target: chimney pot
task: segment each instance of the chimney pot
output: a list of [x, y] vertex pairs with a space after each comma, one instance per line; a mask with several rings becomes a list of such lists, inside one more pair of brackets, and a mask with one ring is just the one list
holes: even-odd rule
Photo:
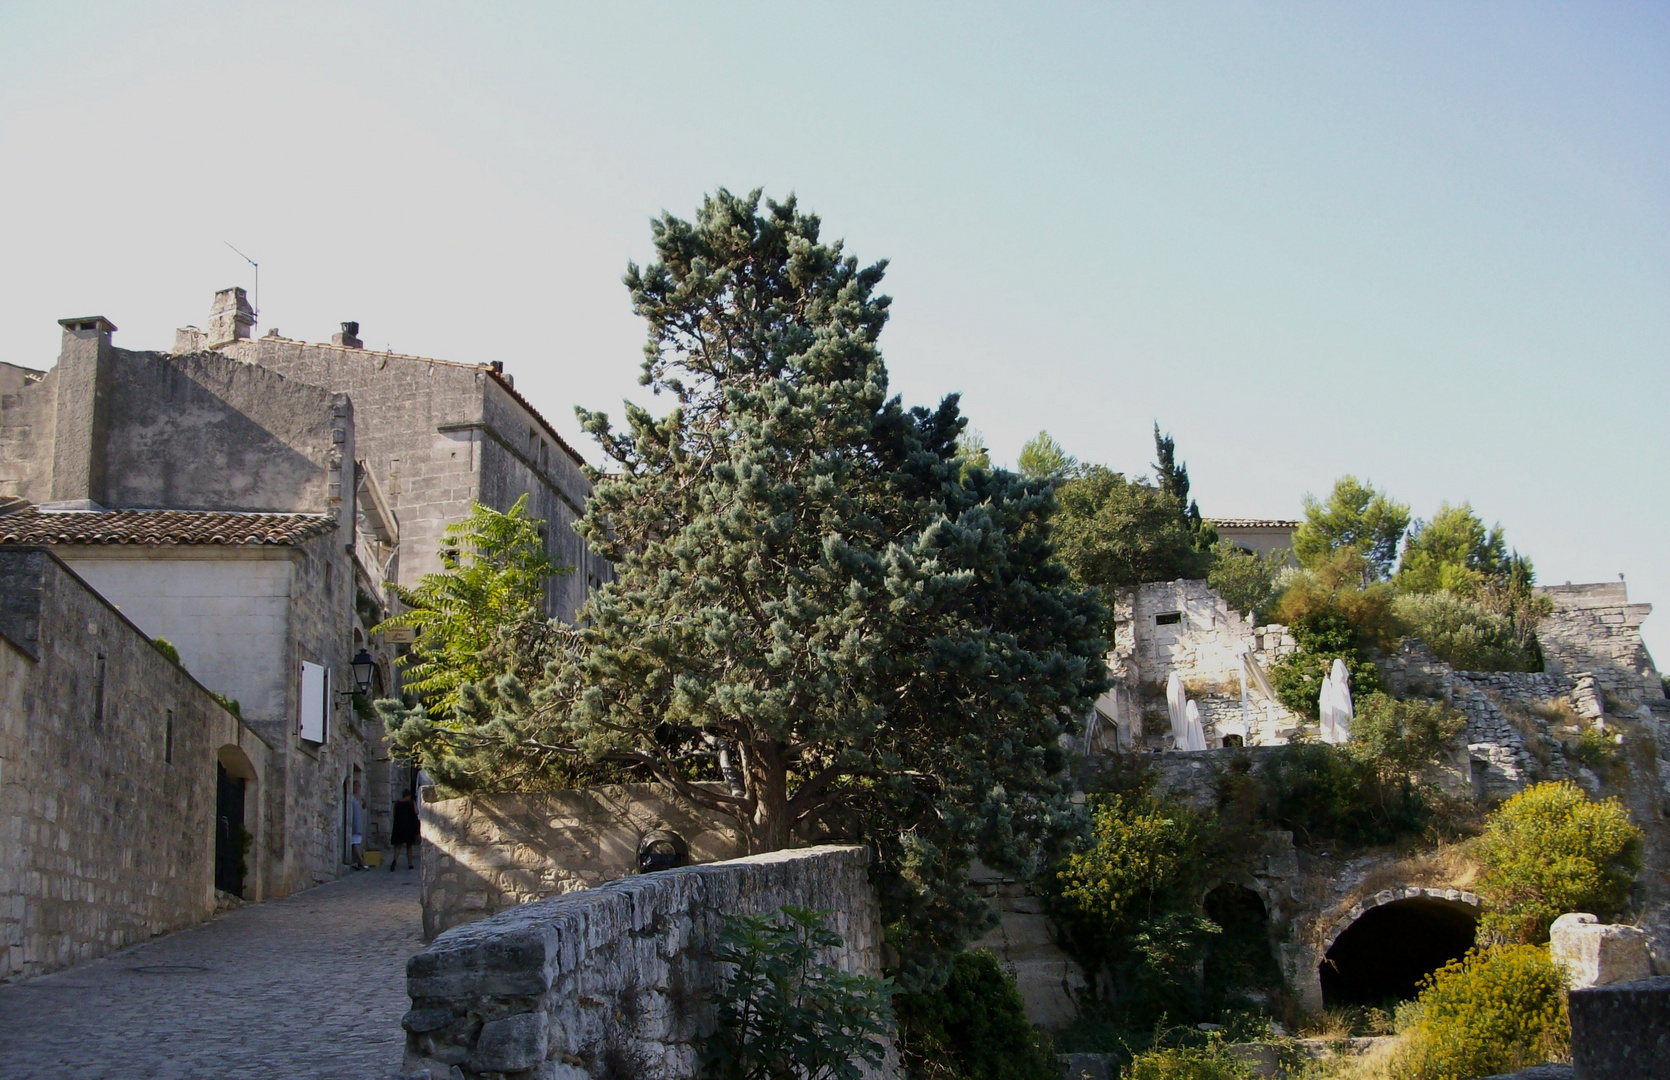
[[360, 325], [357, 321], [345, 321], [341, 324], [341, 332], [332, 336], [332, 344], [344, 347], [358, 349], [363, 348], [363, 341], [358, 337]]
[[245, 290], [240, 287], [232, 287], [217, 291], [211, 311], [208, 328], [208, 348], [215, 348], [241, 340], [248, 339], [257, 320], [255, 311], [249, 302]]

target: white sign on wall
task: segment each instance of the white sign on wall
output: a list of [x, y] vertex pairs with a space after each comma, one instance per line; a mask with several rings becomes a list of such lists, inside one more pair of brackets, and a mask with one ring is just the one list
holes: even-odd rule
[[321, 665], [303, 661], [301, 665], [301, 680], [299, 700], [299, 731], [301, 739], [317, 743], [326, 742], [330, 691], [328, 670]]

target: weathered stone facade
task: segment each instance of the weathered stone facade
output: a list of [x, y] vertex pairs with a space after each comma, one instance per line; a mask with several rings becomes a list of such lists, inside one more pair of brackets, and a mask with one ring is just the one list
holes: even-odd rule
[[199, 921], [215, 911], [213, 867], [217, 763], [242, 762], [255, 797], [271, 783], [268, 748], [183, 668], [166, 657], [139, 628], [47, 551], [37, 548], [0, 547], [0, 830], [0, 979], [43, 974]]
[[705, 863], [736, 858], [746, 853], [746, 841], [730, 818], [683, 804], [655, 785], [626, 785], [544, 793], [479, 795], [432, 802], [433, 788], [426, 789], [422, 812], [427, 854], [422, 864], [424, 935], [427, 940], [453, 927], [527, 902], [595, 886], [638, 872], [640, 847], [652, 836], [675, 837], [689, 863]]
[[1538, 638], [1543, 650], [1546, 670], [1555, 674], [1592, 674], [1601, 690], [1629, 700], [1658, 699], [1665, 695], [1658, 673], [1640, 635], [1640, 627], [1652, 610], [1651, 604], [1629, 602], [1625, 582], [1541, 587], [1538, 592], [1553, 602], [1554, 610], [1538, 624]]
[[828, 911], [845, 944], [827, 960], [843, 970], [879, 975], [881, 939], [876, 898], [867, 878], [867, 852], [861, 848], [820, 846], [636, 876], [517, 907], [446, 932], [407, 965], [411, 1008], [403, 1022], [409, 1034], [403, 1077], [442, 1080], [501, 1077], [505, 1080], [687, 1080], [696, 1077], [698, 1041], [715, 1023], [709, 997], [723, 985], [724, 971], [707, 954], [726, 916], [770, 912], [787, 903]]

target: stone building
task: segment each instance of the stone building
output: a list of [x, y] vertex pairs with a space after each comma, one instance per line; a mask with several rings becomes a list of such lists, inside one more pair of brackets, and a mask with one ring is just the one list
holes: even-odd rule
[[272, 780], [269, 748], [189, 672], [166, 656], [139, 627], [47, 550], [0, 546], [0, 825], [7, 840], [0, 848], [0, 979], [45, 973], [201, 920], [216, 910], [214, 849], [219, 818], [236, 816], [232, 801], [256, 805]]
[[1298, 566], [1297, 560], [1292, 555], [1294, 533], [1302, 523], [1292, 519], [1215, 518], [1207, 520], [1216, 530], [1220, 538], [1246, 551], [1267, 556], [1279, 551], [1287, 552], [1287, 565]]

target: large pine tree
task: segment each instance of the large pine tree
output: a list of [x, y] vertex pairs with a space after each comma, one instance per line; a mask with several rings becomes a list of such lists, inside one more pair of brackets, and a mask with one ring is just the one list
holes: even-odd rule
[[635, 311], [649, 323], [642, 382], [675, 401], [664, 417], [628, 403], [624, 432], [601, 413], [580, 411], [613, 465], [593, 474], [595, 489], [579, 531], [616, 566], [617, 579], [593, 593], [563, 654], [531, 694], [511, 680], [460, 716], [464, 729], [428, 745], [465, 753], [471, 744], [565, 753], [650, 775], [688, 801], [735, 818], [757, 852], [827, 837], [871, 843], [892, 938], [909, 985], [935, 981], [943, 955], [983, 924], [984, 906], [965, 889], [969, 856], [1017, 868], [1036, 862], [1074, 819], [1058, 741], [1106, 685], [1099, 601], [1071, 587], [1049, 539], [1053, 484], [967, 464], [956, 443], [965, 426], [954, 395], [933, 410], [904, 408], [889, 392], [878, 341], [890, 300], [876, 293], [885, 264], [861, 267], [790, 199], [780, 203], [717, 191], [690, 222], [668, 215], [652, 223], [657, 260], [625, 275]]

